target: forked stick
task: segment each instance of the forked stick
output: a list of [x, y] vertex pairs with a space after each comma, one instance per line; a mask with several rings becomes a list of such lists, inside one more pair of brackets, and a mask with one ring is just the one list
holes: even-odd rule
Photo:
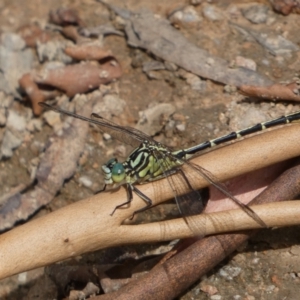
[[[122, 188], [118, 191], [98, 194], [90, 198], [80, 201], [18, 227], [0, 236], [0, 279], [21, 272], [43, 266], [91, 251], [119, 245], [166, 240], [188, 237], [196, 234], [182, 219], [134, 226], [120, 225], [123, 221], [131, 216], [133, 212], [145, 205], [143, 201], [135, 196], [129, 208], [117, 210], [111, 218], [110, 214], [114, 207], [126, 199], [126, 191]], [[295, 157], [300, 155], [300, 126], [296, 124], [248, 138], [240, 142], [207, 153], [193, 160], [197, 164], [208, 170], [221, 181]], [[193, 224], [203, 224], [199, 228], [205, 228], [205, 234], [211, 234], [244, 229], [257, 228], [259, 225], [242, 211], [238, 210], [205, 215], [203, 214], [190, 219]], [[268, 226], [283, 226], [299, 224], [300, 211], [297, 203], [284, 203], [283, 207], [278, 204], [253, 208]], [[169, 199], [173, 195], [167, 180], [163, 180], [138, 187], [157, 204]], [[186, 175], [199, 189], [207, 185], [206, 181], [198, 176], [196, 182], [194, 173], [185, 168]], [[161, 192], [158, 196], [157, 190]]]

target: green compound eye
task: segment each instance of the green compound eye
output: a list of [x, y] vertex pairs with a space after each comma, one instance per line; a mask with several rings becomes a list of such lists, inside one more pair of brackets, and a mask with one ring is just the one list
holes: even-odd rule
[[109, 167], [117, 163], [117, 159], [115, 158], [111, 158], [106, 164], [107, 167]]
[[112, 169], [112, 180], [116, 183], [118, 183], [122, 181], [125, 177], [125, 171], [124, 167], [122, 163], [115, 163]]

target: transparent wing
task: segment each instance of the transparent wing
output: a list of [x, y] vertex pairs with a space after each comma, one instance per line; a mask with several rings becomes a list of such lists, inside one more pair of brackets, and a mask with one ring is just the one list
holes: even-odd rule
[[121, 126], [98, 115], [94, 113], [91, 115], [91, 119], [66, 110], [55, 107], [45, 103], [39, 103], [39, 105], [47, 109], [73, 117], [89, 123], [97, 125], [99, 129], [103, 132], [107, 132], [113, 137], [131, 146], [136, 147], [142, 142], [146, 140], [156, 143], [151, 137], [140, 131], [136, 129], [129, 127]]
[[[179, 158], [171, 153], [167, 154], [162, 154], [158, 151], [152, 154], [161, 162], [161, 167], [174, 193], [174, 197], [181, 213], [185, 216], [189, 216], [201, 213], [205, 206], [205, 205], [199, 191], [193, 188], [191, 183], [188, 180], [183, 171], [180, 167], [173, 167], [169, 165], [168, 161], [171, 160], [178, 160], [182, 163], [190, 167], [198, 173], [202, 177], [211, 184], [228, 197], [235, 203], [247, 214], [263, 227], [266, 227], [266, 225], [252, 209], [248, 206], [240, 201], [229, 192], [225, 186], [221, 183], [207, 170], [191, 162], [184, 159]], [[182, 186], [186, 186], [184, 190], [188, 190], [191, 191], [187, 194], [183, 194], [180, 190]], [[172, 172], [177, 173], [181, 175], [181, 180], [176, 176], [169, 176]], [[168, 156], [169, 156], [169, 160], [164, 158], [163, 156]], [[196, 203], [197, 208], [193, 207]]]
[[201, 192], [193, 188], [187, 177], [185, 175], [180, 166], [174, 168], [174, 166], [170, 165], [169, 161], [176, 159], [174, 155], [163, 153], [159, 151], [153, 151], [152, 155], [155, 157], [158, 162], [160, 162], [160, 166], [163, 171], [163, 176], [166, 177], [171, 188], [179, 211], [187, 224], [192, 231], [198, 236], [205, 236], [205, 224], [196, 223], [189, 217], [195, 215], [202, 213], [206, 205], [206, 203], [202, 197]]
[[211, 184], [229, 198], [235, 203], [247, 214], [263, 227], [268, 227], [265, 223], [250, 207], [243, 203], [231, 194], [224, 185], [217, 180], [209, 171], [203, 168], [198, 165], [186, 160], [180, 159], [184, 163], [193, 169], [197, 171], [199, 175], [203, 177], [205, 180]]
[[99, 115], [94, 113], [91, 116], [90, 122], [94, 124], [98, 125], [101, 131], [104, 131], [120, 141], [132, 146], [136, 147], [140, 145], [140, 143], [144, 142], [145, 141], [149, 141], [154, 144], [158, 143], [154, 140], [148, 135], [134, 128], [127, 126], [121, 126], [109, 120], [105, 119]]

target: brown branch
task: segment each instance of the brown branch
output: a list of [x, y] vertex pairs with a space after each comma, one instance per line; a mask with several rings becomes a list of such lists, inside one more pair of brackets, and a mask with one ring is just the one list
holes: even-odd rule
[[[116, 292], [94, 298], [101, 300], [117, 299], [119, 300], [136, 299], [151, 300], [155, 294], [156, 299], [173, 299], [184, 291], [196, 281], [209, 271], [230, 254], [243, 244], [255, 231], [252, 230], [236, 234], [227, 234], [211, 236], [198, 241], [180, 253], [171, 258], [168, 256], [164, 263], [155, 267], [148, 273], [133, 282], [128, 284]], [[286, 199], [291, 199], [300, 194], [300, 163], [298, 159], [297, 165], [286, 171], [263, 192], [250, 203], [269, 203], [275, 201], [282, 201]], [[278, 209], [274, 211], [276, 218], [280, 218], [281, 213], [285, 211], [285, 207], [288, 202], [284, 202]], [[300, 217], [292, 214], [290, 218], [295, 221]], [[280, 203], [272, 203], [272, 207], [276, 205]]]
[[268, 86], [257, 86], [243, 85], [239, 87], [241, 93], [247, 96], [250, 96], [255, 97], [259, 99], [268, 99], [276, 101], [280, 100], [285, 101], [300, 101], [299, 90], [299, 82], [293, 82], [285, 85], [281, 84], [276, 84], [278, 83]]
[[[52, 213], [22, 225], [0, 236], [0, 278], [2, 278], [27, 270], [50, 264], [68, 258], [99, 249], [123, 244], [144, 242], [149, 235], [148, 241], [168, 240], [177, 237], [191, 236], [192, 234], [182, 220], [174, 220], [169, 223], [159, 223], [155, 225], [122, 226], [121, 223], [135, 211], [145, 205], [143, 201], [135, 196], [129, 209], [117, 210], [112, 218], [110, 214], [116, 205], [122, 203], [126, 197], [126, 191], [122, 188], [114, 193], [102, 193], [60, 209]], [[204, 167], [222, 181], [226, 179], [294, 157], [298, 156], [300, 151], [299, 125], [292, 125], [246, 139], [242, 141], [206, 154], [196, 158], [193, 162]], [[172, 197], [172, 191], [166, 179], [140, 186], [141, 191], [149, 196], [157, 204]], [[230, 231], [239, 229], [240, 224], [232, 218], [234, 213], [223, 212], [214, 219], [217, 224], [227, 223], [238, 224], [232, 228], [226, 227]], [[195, 173], [188, 171], [187, 176], [200, 188], [207, 185], [204, 179], [198, 177], [195, 183]], [[212, 219], [210, 214], [207, 221], [200, 215], [196, 222], [207, 222]], [[156, 235], [151, 236], [152, 226], [157, 226]], [[178, 229], [178, 235], [174, 234], [173, 226]], [[155, 197], [158, 190], [162, 192], [159, 197]], [[243, 212], [237, 212], [237, 214], [243, 213], [243, 219], [248, 219]], [[246, 221], [252, 222], [255, 227], [256, 223], [250, 219]], [[141, 234], [139, 227], [144, 228]], [[276, 222], [269, 225], [275, 226]], [[287, 221], [293, 218], [287, 217]], [[217, 226], [219, 231], [221, 226]]]

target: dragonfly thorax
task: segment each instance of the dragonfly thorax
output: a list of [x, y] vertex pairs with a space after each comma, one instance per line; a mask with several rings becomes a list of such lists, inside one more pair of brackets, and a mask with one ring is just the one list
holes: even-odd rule
[[123, 164], [126, 174], [126, 181], [132, 183], [138, 182], [139, 184], [148, 182], [156, 180], [160, 178], [164, 177], [169, 170], [180, 164], [175, 158], [171, 157], [171, 153], [168, 148], [158, 143], [157, 144], [151, 143], [148, 141], [144, 141], [139, 147], [134, 150]]

